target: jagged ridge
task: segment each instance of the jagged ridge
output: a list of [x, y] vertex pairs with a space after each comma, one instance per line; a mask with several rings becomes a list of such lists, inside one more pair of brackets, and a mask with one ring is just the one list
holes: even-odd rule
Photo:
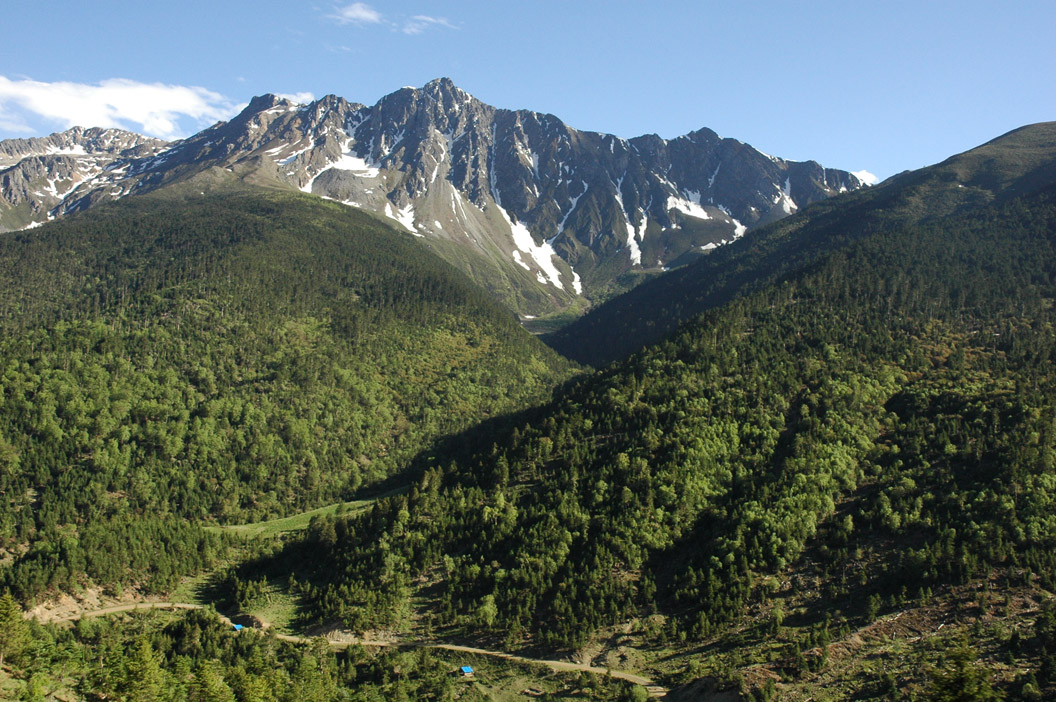
[[810, 203], [863, 185], [856, 176], [813, 163], [784, 161], [705, 129], [669, 141], [652, 134], [628, 140], [611, 135], [576, 130], [552, 115], [495, 108], [474, 98], [447, 79], [434, 80], [420, 89], [402, 88], [369, 107], [331, 95], [304, 106], [270, 95], [255, 98], [239, 115], [165, 149], [127, 161], [128, 170], [115, 169], [88, 189], [81, 188], [50, 209], [52, 217], [102, 200], [150, 190], [213, 168], [225, 169], [246, 180], [282, 184], [358, 207], [396, 221], [524, 312], [540, 312], [569, 304], [575, 296], [602, 290], [629, 270], [661, 270], [741, 236], [748, 228], [783, 217]]

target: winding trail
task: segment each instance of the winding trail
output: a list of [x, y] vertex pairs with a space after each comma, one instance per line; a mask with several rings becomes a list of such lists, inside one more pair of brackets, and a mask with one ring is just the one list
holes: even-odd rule
[[[366, 641], [355, 638], [343, 639], [334, 639], [325, 637], [331, 647], [340, 649], [353, 645], [402, 648], [419, 648], [440, 649], [486, 656], [517, 662], [543, 665], [555, 671], [570, 672], [587, 672], [603, 676], [607, 675], [645, 687], [653, 698], [663, 698], [669, 691], [648, 678], [630, 673], [566, 661], [529, 658], [509, 653], [461, 645], [415, 641], [402, 642]], [[187, 610], [205, 609], [204, 605], [176, 602], [142, 602], [109, 606], [51, 620], [56, 622], [76, 620], [134, 611], [158, 609]], [[277, 639], [297, 643], [304, 643], [320, 637], [280, 634], [276, 634]], [[233, 625], [232, 619], [217, 612], [219, 619], [229, 625]]]

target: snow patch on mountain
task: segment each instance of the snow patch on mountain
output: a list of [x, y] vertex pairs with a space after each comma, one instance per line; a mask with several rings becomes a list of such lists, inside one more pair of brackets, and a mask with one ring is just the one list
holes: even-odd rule
[[638, 243], [637, 232], [630, 216], [627, 212], [623, 201], [622, 190], [623, 176], [613, 183], [615, 191], [615, 198], [625, 219], [626, 233], [626, 243], [630, 259], [632, 265], [641, 265], [641, 251]]
[[781, 189], [780, 195], [775, 198], [775, 204], [780, 204], [786, 215], [791, 214], [798, 209], [798, 207], [791, 197], [791, 193], [790, 178], [786, 178], [785, 182]]
[[[367, 162], [364, 158], [358, 156], [351, 150], [352, 142], [350, 139], [341, 154], [336, 161], [329, 163], [317, 172], [304, 184], [300, 188], [303, 192], [311, 193], [314, 182], [326, 171], [333, 169], [350, 172], [355, 176], [363, 178], [377, 178], [380, 174], [379, 164]], [[412, 227], [408, 227], [413, 232], [417, 231]], [[291, 158], [296, 158], [303, 150]], [[287, 159], [282, 163], [288, 163]]]
[[673, 195], [669, 195], [667, 200], [666, 209], [669, 211], [673, 209], [679, 211], [688, 216], [706, 220], [711, 219], [710, 216], [700, 204], [700, 192], [695, 190], [686, 190], [682, 192], [686, 196], [681, 198]]
[[418, 230], [415, 224], [415, 210], [413, 204], [409, 204], [403, 208], [397, 210], [393, 207], [391, 202], [386, 201], [385, 208], [385, 216], [398, 222], [406, 228], [411, 233], [419, 237], [424, 236]]
[[636, 234], [634, 226], [629, 222], [626, 223], [627, 237], [626, 243], [627, 244], [630, 260], [633, 265], [641, 265], [641, 251], [635, 236]]
[[558, 226], [558, 233], [546, 242], [550, 244], [560, 236], [565, 230], [566, 224], [569, 218], [574, 211], [579, 201], [584, 194], [585, 196], [588, 186], [586, 181], [582, 181], [583, 191], [578, 196], [570, 196], [570, 204]]
[[352, 172], [355, 176], [366, 178], [377, 178], [380, 174], [380, 170], [377, 164], [372, 164], [350, 152], [342, 154], [339, 160], [332, 164], [330, 167], [335, 169]]
[[456, 189], [452, 187], [452, 210], [453, 214], [461, 216], [461, 221], [464, 222], [468, 219], [463, 205], [461, 193]]
[[715, 206], [720, 210], [729, 218], [734, 227], [734, 240], [738, 239], [744, 235], [747, 230], [747, 226], [741, 223], [738, 219], [734, 217], [729, 209], [725, 206], [720, 204], [720, 205]]
[[[558, 289], [565, 290], [560, 278], [560, 273], [552, 260], [558, 255], [549, 243], [536, 244], [531, 233], [525, 225], [519, 222], [514, 223], [507, 212], [500, 206], [496, 205], [497, 209], [510, 227], [513, 240], [518, 250], [528, 255], [545, 274], [546, 278], [539, 281], [545, 284], [547, 280]], [[523, 265], [519, 259], [518, 252], [514, 252], [514, 260]]]
[[737, 239], [741, 237], [745, 234], [747, 230], [747, 226], [743, 224], [738, 220], [731, 216], [731, 220], [735, 227], [734, 238]]
[[716, 166], [715, 170], [709, 178], [708, 181], [708, 185], [709, 189], [713, 187], [714, 182], [721, 168], [721, 163]]
[[[296, 151], [284, 158], [274, 160], [279, 165], [285, 166], [294, 162], [298, 156], [312, 149], [314, 145], [310, 144], [309, 145]], [[286, 146], [281, 146], [271, 150], [267, 153], [277, 152], [283, 150]]]
[[89, 155], [82, 144], [76, 144], [66, 147], [51, 146], [44, 152], [48, 155], [64, 155], [85, 156]]

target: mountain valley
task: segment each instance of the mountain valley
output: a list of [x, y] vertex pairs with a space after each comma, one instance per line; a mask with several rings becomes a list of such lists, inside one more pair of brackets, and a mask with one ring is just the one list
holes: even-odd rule
[[[851, 173], [771, 157], [704, 129], [673, 140], [579, 132], [550, 115], [491, 108], [443, 79], [388, 95], [371, 108], [330, 96], [303, 106], [271, 95], [254, 99], [238, 116], [173, 144], [117, 130], [77, 129], [47, 138], [0, 141], [0, 654], [0, 698], [203, 700], [545, 699], [694, 700], [1041, 700], [1056, 694], [1056, 122], [1028, 125], [940, 163], [867, 187]], [[523, 328], [529, 317], [583, 312], [583, 318], [540, 339]], [[60, 599], [82, 603], [61, 623], [22, 616]], [[174, 612], [101, 612], [107, 602], [184, 605]], [[532, 663], [558, 659], [579, 664], [571, 673]]]

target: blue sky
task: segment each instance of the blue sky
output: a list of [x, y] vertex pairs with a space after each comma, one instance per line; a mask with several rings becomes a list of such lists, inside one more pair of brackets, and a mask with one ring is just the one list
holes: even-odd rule
[[405, 85], [418, 86], [443, 75], [488, 104], [553, 113], [576, 128], [632, 137], [648, 132], [671, 138], [702, 127], [745, 141], [770, 154], [884, 176], [936, 162], [1027, 123], [1056, 119], [1056, 3], [1043, 0], [993, 2], [893, 1], [881, 2], [655, 1], [649, 2], [551, 0], [433, 2], [376, 0], [369, 3], [217, 0], [169, 2], [0, 0], [7, 27], [0, 55], [0, 138], [39, 136], [77, 124], [122, 127], [167, 138], [185, 136], [231, 115], [254, 95], [270, 92], [317, 98], [330, 93], [368, 104]]

